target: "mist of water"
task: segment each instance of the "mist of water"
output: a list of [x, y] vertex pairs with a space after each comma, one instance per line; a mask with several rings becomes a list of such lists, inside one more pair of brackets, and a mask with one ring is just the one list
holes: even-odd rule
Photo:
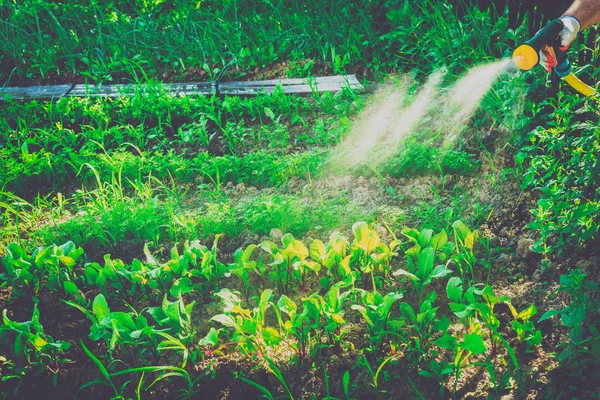
[[373, 101], [364, 109], [348, 135], [336, 148], [326, 164], [326, 174], [334, 174], [347, 173], [358, 165], [365, 164], [374, 168], [397, 154], [399, 145], [402, 141], [417, 129], [435, 132], [443, 137], [443, 146], [449, 146], [459, 137], [463, 127], [476, 110], [485, 95], [503, 72], [507, 70], [511, 60], [502, 60], [473, 68], [449, 88], [442, 89], [440, 86], [444, 73], [440, 71], [433, 73], [416, 94], [409, 106], [404, 106], [408, 92], [406, 79], [399, 87], [395, 84], [387, 84], [375, 95]]

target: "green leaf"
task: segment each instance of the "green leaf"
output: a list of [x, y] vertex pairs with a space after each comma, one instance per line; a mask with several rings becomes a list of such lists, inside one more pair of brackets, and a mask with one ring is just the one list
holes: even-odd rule
[[460, 241], [464, 243], [465, 240], [470, 233], [471, 235], [471, 231], [462, 221], [458, 220], [453, 223], [452, 228], [453, 226], [455, 236], [457, 236]]
[[434, 258], [435, 254], [432, 247], [427, 247], [419, 254], [417, 262], [417, 270], [416, 274], [421, 280], [425, 280], [430, 274], [434, 264]]
[[410, 228], [406, 227], [402, 230], [402, 234], [409, 239], [414, 243], [417, 244], [417, 239], [420, 233], [419, 231], [413, 228]]
[[431, 237], [432, 239], [433, 230], [429, 229], [423, 229], [417, 238], [417, 242], [422, 246], [420, 247], [427, 247], [430, 245]]
[[424, 370], [420, 370], [418, 373], [418, 375], [423, 376], [427, 378], [433, 378], [433, 374], [428, 371]]
[[453, 271], [449, 269], [446, 265], [438, 265], [431, 273], [427, 279], [426, 278], [426, 283], [430, 282], [434, 279], [438, 279], [443, 278], [451, 274], [452, 274]]
[[191, 281], [188, 277], [184, 277], [179, 279], [174, 282], [172, 288], [171, 286], [170, 292], [171, 296], [178, 297], [178, 296], [192, 292], [195, 288]]
[[533, 316], [537, 313], [537, 308], [536, 310], [535, 304], [533, 304], [524, 310], [519, 313], [518, 313], [517, 317], [525, 321], [527, 321]]
[[418, 244], [416, 244], [416, 245], [405, 251], [405, 254], [409, 256], [418, 256], [418, 255], [421, 251], [421, 246]]
[[107, 302], [103, 294], [98, 294], [94, 300], [93, 302], [92, 309], [94, 314], [98, 320], [98, 321], [102, 321], [104, 317], [108, 315], [110, 312]]
[[289, 314], [296, 311], [297, 309], [297, 305], [288, 297], [284, 295], [281, 295], [281, 296], [277, 303], [277, 307], [281, 310], [287, 314]]
[[95, 284], [99, 274], [97, 270], [91, 266], [93, 264], [89, 264], [89, 265], [85, 267], [84, 273], [88, 284], [94, 285]]
[[79, 290], [76, 284], [71, 281], [65, 281], [63, 285], [64, 286], [64, 290], [67, 294], [74, 295], [76, 295], [75, 296], [79, 294]]
[[455, 337], [451, 335], [446, 333], [438, 339], [435, 342], [436, 345], [442, 348], [453, 350], [457, 347], [457, 341]]
[[236, 322], [233, 319], [233, 318], [227, 315], [223, 314], [219, 314], [214, 316], [211, 318], [211, 321], [215, 321], [229, 327], [236, 328], [237, 326]]
[[268, 107], [264, 107], [264, 109], [265, 115], [273, 121], [275, 121], [275, 115], [273, 111]]
[[367, 223], [363, 221], [359, 221], [361, 222], [357, 222], [352, 226], [352, 230], [356, 240], [359, 241], [368, 236], [370, 230]]
[[448, 280], [446, 289], [448, 298], [451, 302], [458, 303], [462, 303], [462, 296], [463, 292], [462, 285], [462, 280], [458, 277], [453, 277]]
[[468, 306], [464, 304], [456, 303], [450, 303], [449, 305], [450, 309], [456, 316], [460, 318], [464, 318], [469, 315], [470, 311], [473, 310], [473, 306], [471, 305]]
[[465, 335], [464, 339], [461, 343], [461, 347], [466, 350], [474, 354], [482, 354], [486, 352], [486, 348], [483, 339], [480, 335], [476, 333], [466, 334]]
[[201, 346], [206, 346], [213, 347], [217, 345], [218, 343], [219, 332], [215, 328], [211, 328], [207, 335], [203, 338], [197, 343]]
[[350, 375], [350, 371], [348, 370], [346, 370], [343, 376], [343, 386], [344, 394], [347, 399], [350, 399], [349, 390]]
[[403, 269], [400, 269], [396, 271], [391, 275], [398, 276], [405, 276], [414, 281], [418, 281], [420, 280], [418, 277], [411, 273]]
[[431, 244], [434, 249], [436, 251], [443, 247], [448, 241], [448, 236], [445, 230], [443, 230], [431, 238]]
[[254, 244], [250, 244], [243, 252], [241, 259], [242, 262], [245, 263], [249, 262], [253, 252], [256, 248], [257, 246]]
[[562, 313], [561, 319], [563, 324], [568, 327], [575, 327], [581, 325], [585, 319], [585, 304], [579, 304], [570, 307], [569, 312]]
[[286, 248], [291, 245], [295, 242], [295, 238], [294, 237], [291, 233], [288, 233], [282, 236], [281, 241], [283, 245], [284, 248]]
[[435, 321], [433, 325], [433, 329], [437, 331], [444, 332], [446, 332], [449, 327], [450, 327], [451, 323], [449, 319], [444, 315], [441, 319]]
[[539, 322], [541, 322], [550, 318], [556, 315], [558, 315], [564, 312], [565, 310], [566, 309], [562, 309], [558, 310], [550, 310], [543, 314], [538, 321]]
[[475, 243], [477, 239], [477, 232], [475, 231], [470, 233], [466, 236], [466, 237], [464, 241], [464, 245], [466, 249], [471, 250], [473, 250]]
[[324, 258], [326, 257], [327, 251], [326, 253], [326, 248], [322, 241], [315, 239], [317, 240], [313, 240], [310, 246], [310, 257], [314, 260], [322, 263]]

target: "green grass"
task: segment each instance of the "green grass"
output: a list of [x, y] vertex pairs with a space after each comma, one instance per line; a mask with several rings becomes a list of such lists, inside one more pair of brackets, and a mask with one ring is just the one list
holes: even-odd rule
[[268, 1], [198, 2], [188, 0], [175, 2], [148, 1], [56, 4], [48, 2], [22, 3], [4, 3], [0, 9], [1, 20], [0, 41], [5, 67], [0, 78], [41, 78], [53, 76], [68, 80], [74, 73], [91, 82], [124, 81], [144, 81], [161, 75], [179, 79], [193, 75], [207, 80], [212, 79], [227, 65], [229, 76], [242, 77], [255, 68], [264, 68], [276, 62], [289, 61], [288, 74], [293, 76], [313, 74], [321, 69], [336, 73], [358, 68], [376, 71], [421, 63], [420, 68], [426, 72], [433, 67], [446, 64], [451, 55], [456, 66], [465, 66], [484, 57], [506, 53], [510, 49], [503, 41], [495, 48], [490, 48], [488, 39], [492, 27], [485, 12], [471, 10], [468, 20], [458, 21], [449, 5], [439, 7], [437, 2], [351, 2], [336, 1], [324, 7], [319, 1], [302, 2], [294, 0], [273, 3]]

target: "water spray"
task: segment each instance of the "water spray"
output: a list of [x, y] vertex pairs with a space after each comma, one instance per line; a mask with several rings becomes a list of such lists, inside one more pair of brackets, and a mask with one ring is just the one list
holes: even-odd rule
[[540, 61], [539, 52], [542, 50], [552, 58], [556, 65], [553, 70], [558, 76], [580, 93], [586, 96], [591, 96], [596, 92], [594, 88], [588, 85], [575, 76], [572, 71], [571, 64], [566, 56], [566, 52], [560, 49], [560, 33], [564, 27], [563, 20], [557, 19], [550, 22], [547, 26], [540, 30], [537, 34], [514, 50], [512, 59], [516, 66], [525, 71], [534, 68]]

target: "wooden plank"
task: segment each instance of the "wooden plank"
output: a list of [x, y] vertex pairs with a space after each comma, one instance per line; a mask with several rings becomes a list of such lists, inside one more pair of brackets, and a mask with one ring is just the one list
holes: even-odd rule
[[[217, 85], [213, 82], [191, 82], [187, 83], [171, 83], [152, 85], [117, 84], [113, 85], [68, 85], [17, 87], [10, 87], [0, 90], [0, 101], [7, 99], [19, 100], [40, 99], [48, 99], [66, 96], [81, 97], [106, 97], [110, 98], [132, 96], [138, 93], [149, 93], [156, 90], [179, 96], [196, 95], [211, 95], [217, 93]], [[255, 95], [261, 93], [273, 93], [279, 84], [285, 93], [298, 94], [328, 91], [336, 92], [346, 88], [357, 90], [365, 90], [354, 74], [347, 76], [336, 76], [295, 79], [231, 82], [218, 83], [218, 92], [224, 95]]]
[[66, 85], [34, 86], [22, 87], [8, 87], [0, 88], [0, 101], [7, 100], [20, 100], [43, 99], [59, 98], [63, 96], [71, 89], [72, 85], [68, 84]]
[[351, 85], [357, 85], [361, 88], [363, 87], [354, 75], [346, 75], [344, 76], [339, 75], [333, 76], [307, 78], [279, 79], [272, 80], [250, 81], [226, 82], [220, 83], [220, 86], [225, 85], [229, 87], [241, 86], [244, 87], [256, 86], [260, 87], [281, 85], [283, 86], [304, 85], [313, 83], [318, 84], [337, 84], [342, 85], [348, 82]]
[[160, 84], [156, 86], [139, 86], [122, 84], [114, 85], [101, 85], [97, 86], [83, 85], [76, 85], [69, 94], [70, 96], [85, 97], [111, 97], [132, 96], [137, 92], [142, 91], [163, 90], [169, 93], [180, 96], [193, 95], [208, 95], [216, 93], [215, 86], [213, 82], [192, 82], [188, 83], [182, 83]]
[[133, 94], [133, 89], [130, 88], [130, 85], [119, 84], [117, 85], [100, 85], [96, 86], [92, 85], [86, 85], [80, 84], [74, 86], [73, 90], [69, 94], [69, 96], [76, 97], [111, 97], [128, 96]]
[[192, 82], [188, 83], [182, 83], [162, 84], [164, 90], [180, 96], [195, 95], [211, 95], [216, 93], [216, 86], [214, 82]]
[[291, 79], [242, 82], [226, 82], [219, 84], [219, 93], [229, 95], [251, 95], [261, 93], [273, 93], [279, 84], [285, 93], [295, 94], [319, 92], [327, 91], [336, 92], [346, 88], [350, 88], [356, 90], [364, 90], [363, 86], [357, 79], [355, 75], [345, 76], [322, 77], [311, 79]]

